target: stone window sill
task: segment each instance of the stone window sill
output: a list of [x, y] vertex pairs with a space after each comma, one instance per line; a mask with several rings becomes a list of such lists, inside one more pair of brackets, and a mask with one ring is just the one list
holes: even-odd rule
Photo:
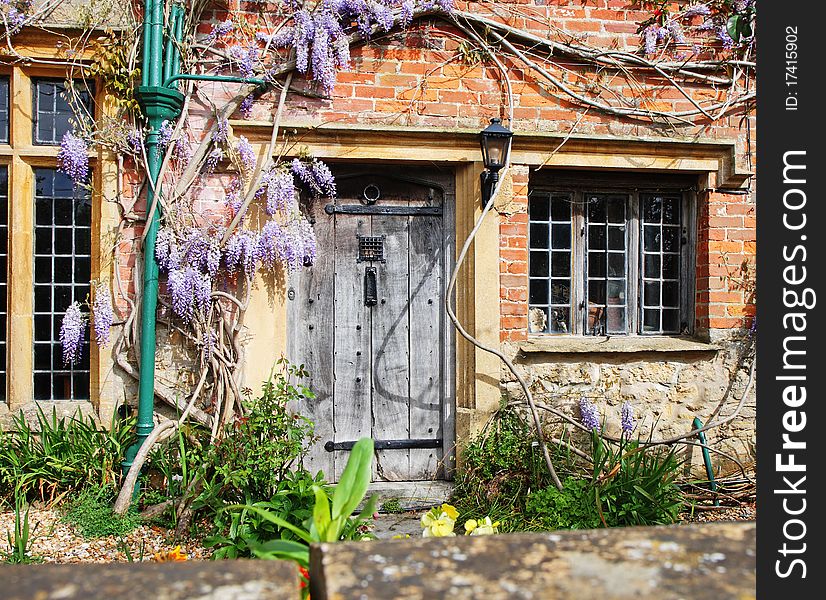
[[715, 345], [699, 341], [693, 338], [684, 336], [576, 336], [532, 335], [524, 342], [519, 345], [519, 350], [524, 353], [613, 353], [674, 352], [717, 352], [720, 348]]

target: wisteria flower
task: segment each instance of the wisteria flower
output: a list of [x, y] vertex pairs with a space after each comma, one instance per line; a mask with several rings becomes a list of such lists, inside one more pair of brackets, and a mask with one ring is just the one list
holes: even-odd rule
[[196, 310], [205, 311], [209, 305], [211, 293], [211, 282], [209, 276], [190, 266], [185, 268], [169, 271], [168, 282], [168, 287], [172, 302], [173, 312], [185, 322], [191, 321]]
[[237, 150], [241, 165], [245, 175], [251, 174], [256, 165], [257, 161], [254, 149], [248, 139], [244, 136], [240, 136], [237, 146]]
[[232, 32], [234, 28], [233, 22], [229, 19], [219, 23], [212, 26], [212, 30], [209, 35], [208, 38], [210, 41], [218, 39]]
[[205, 163], [207, 173], [214, 173], [220, 163], [224, 158], [224, 153], [222, 149], [218, 147], [214, 147], [207, 156]]
[[58, 169], [72, 179], [75, 184], [81, 184], [86, 183], [89, 173], [89, 168], [88, 147], [85, 140], [71, 132], [66, 132], [63, 137], [57, 157]]
[[158, 152], [163, 152], [168, 146], [171, 141], [175, 128], [174, 124], [168, 120], [164, 120], [161, 125], [158, 131], [158, 142], [157, 144]]
[[62, 322], [59, 337], [61, 343], [63, 360], [65, 364], [73, 364], [79, 361], [81, 356], [82, 348], [85, 338], [86, 320], [81, 310], [79, 302], [74, 301], [67, 309]]
[[155, 249], [155, 257], [161, 269], [165, 271], [176, 269], [180, 266], [180, 250], [177, 244], [176, 236], [171, 229], [164, 227], [159, 230], [156, 238]]
[[321, 161], [315, 159], [309, 164], [294, 157], [290, 167], [292, 171], [307, 188], [317, 197], [335, 197], [336, 193], [335, 181], [331, 172], [327, 166]]
[[252, 113], [255, 101], [255, 94], [250, 94], [244, 98], [239, 107], [239, 111], [244, 118], [248, 119], [252, 117]]
[[629, 401], [626, 400], [621, 407], [621, 426], [623, 433], [630, 436], [635, 426], [635, 421], [633, 408]]
[[228, 119], [224, 118], [218, 118], [216, 122], [216, 127], [213, 131], [211, 135], [211, 140], [217, 144], [226, 142], [228, 138], [229, 134], [229, 124]]
[[599, 432], [601, 427], [599, 414], [596, 405], [590, 402], [585, 398], [581, 398], [579, 404], [581, 419], [584, 426], [591, 431]]
[[229, 239], [226, 244], [224, 255], [224, 262], [227, 268], [230, 273], [235, 273], [242, 270], [249, 279], [254, 275], [259, 257], [259, 239], [255, 232], [247, 230], [241, 230], [235, 232]]
[[266, 205], [265, 210], [269, 215], [273, 215], [280, 211], [289, 214], [295, 210], [297, 193], [292, 173], [284, 169], [277, 169], [268, 173], [264, 179], [264, 184], [266, 188]]
[[134, 154], [139, 155], [142, 153], [143, 145], [143, 134], [141, 130], [133, 127], [126, 132], [126, 143], [129, 148]]
[[114, 318], [110, 292], [107, 287], [100, 285], [95, 289], [95, 298], [92, 309], [94, 320], [94, 327], [96, 342], [100, 348], [108, 345], [110, 338], [110, 332]]

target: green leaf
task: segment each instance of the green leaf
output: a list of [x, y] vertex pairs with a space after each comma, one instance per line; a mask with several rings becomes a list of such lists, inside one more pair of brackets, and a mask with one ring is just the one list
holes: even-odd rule
[[331, 528], [331, 523], [330, 504], [326, 493], [320, 486], [313, 486], [313, 490], [315, 495], [315, 502], [313, 510], [313, 521], [320, 541], [335, 541], [335, 539], [331, 540], [327, 539], [328, 532]]
[[273, 514], [269, 511], [254, 506], [246, 505], [229, 505], [225, 510], [235, 510], [244, 509], [252, 511], [259, 515], [264, 519], [280, 527], [288, 530], [295, 534], [295, 535], [309, 544], [314, 542], [306, 530], [301, 529], [297, 527], [278, 516]]
[[726, 28], [729, 35], [734, 41], [739, 42], [741, 33], [740, 25], [741, 17], [740, 15], [734, 14], [729, 17], [726, 24]]
[[374, 444], [372, 438], [362, 438], [356, 442], [352, 450], [347, 463], [333, 495], [332, 510], [332, 519], [336, 519], [349, 516], [354, 511], [365, 495], [371, 478], [371, 468]]

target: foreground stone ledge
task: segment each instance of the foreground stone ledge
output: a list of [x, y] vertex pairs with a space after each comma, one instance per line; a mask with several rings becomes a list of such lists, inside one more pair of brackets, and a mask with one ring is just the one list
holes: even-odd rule
[[200, 561], [194, 562], [45, 565], [28, 565], [0, 566], [0, 597], [6, 600], [90, 600], [95, 599], [120, 600], [295, 600], [300, 597], [298, 571], [293, 562], [237, 560], [233, 561]]
[[316, 545], [311, 546], [312, 600], [367, 599], [521, 599], [688, 599], [755, 599], [755, 522], [740, 522], [656, 527], [624, 528], [532, 534], [396, 540]]

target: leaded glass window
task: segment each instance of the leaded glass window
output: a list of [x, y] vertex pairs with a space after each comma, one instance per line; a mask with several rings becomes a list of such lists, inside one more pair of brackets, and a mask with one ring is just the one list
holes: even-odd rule
[[587, 183], [579, 189], [548, 191], [532, 189], [529, 200], [529, 333], [568, 334], [597, 336], [624, 335], [670, 335], [690, 332], [693, 321], [693, 279], [689, 280], [687, 265], [692, 254], [688, 242], [691, 225], [687, 220], [689, 197], [685, 192], [626, 190], [614, 185], [612, 190], [587, 189]]

